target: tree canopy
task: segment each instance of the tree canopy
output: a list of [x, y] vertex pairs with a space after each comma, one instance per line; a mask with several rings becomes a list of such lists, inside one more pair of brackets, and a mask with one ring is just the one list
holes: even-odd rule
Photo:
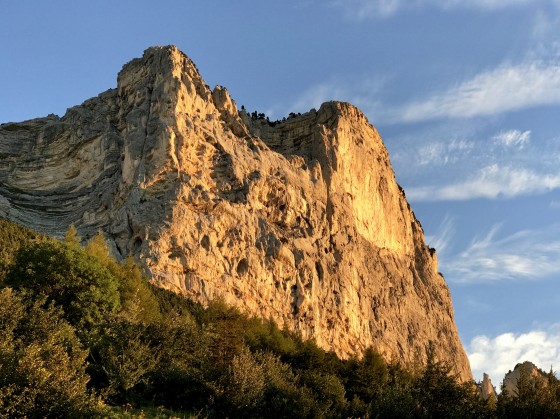
[[82, 246], [75, 230], [71, 229], [63, 242], [45, 237], [0, 219], [0, 230], [8, 233], [0, 237], [0, 388], [0, 417], [165, 417], [172, 416], [239, 417], [377, 417], [410, 418], [559, 417], [560, 393], [558, 381], [552, 372], [541, 382], [535, 383], [526, 377], [519, 383], [519, 395], [500, 394], [497, 404], [489, 405], [482, 401], [474, 383], [459, 383], [448, 365], [431, 358], [423, 370], [411, 371], [388, 363], [371, 347], [359, 358], [343, 360], [288, 331], [279, 329], [274, 322], [247, 316], [217, 299], [204, 307], [181, 296], [152, 286], [131, 259], [118, 263], [112, 258], [101, 233]]

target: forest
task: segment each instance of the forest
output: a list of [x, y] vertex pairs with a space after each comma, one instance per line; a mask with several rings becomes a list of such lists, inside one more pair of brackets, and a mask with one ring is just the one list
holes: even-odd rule
[[476, 383], [461, 383], [450, 373], [451, 367], [431, 358], [423, 368], [413, 371], [388, 363], [371, 347], [358, 359], [341, 359], [268, 320], [246, 316], [218, 299], [204, 307], [183, 297], [152, 285], [131, 258], [118, 263], [112, 256], [101, 232], [84, 245], [72, 226], [63, 241], [48, 237], [0, 218], [0, 417], [59, 418], [115, 417], [198, 418], [204, 417], [299, 418], [517, 418], [560, 417], [560, 384], [552, 370], [539, 381], [525, 375], [519, 380], [517, 395], [502, 391], [496, 400], [483, 401]]

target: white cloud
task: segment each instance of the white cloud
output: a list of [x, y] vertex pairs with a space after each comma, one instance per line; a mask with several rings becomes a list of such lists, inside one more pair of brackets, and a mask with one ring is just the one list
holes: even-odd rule
[[560, 274], [560, 230], [560, 225], [552, 225], [545, 229], [529, 230], [523, 230], [509, 236], [498, 238], [499, 226], [494, 226], [486, 236], [481, 238], [475, 238], [465, 250], [456, 255], [440, 261], [441, 268], [449, 281], [459, 283], [494, 282], [507, 280], [536, 279], [549, 277], [554, 274]]
[[417, 163], [421, 165], [445, 165], [449, 163], [455, 163], [459, 158], [463, 157], [473, 149], [475, 143], [462, 139], [453, 139], [449, 141], [434, 141], [420, 146], [416, 154]]
[[551, 191], [560, 188], [560, 173], [538, 173], [532, 170], [492, 164], [481, 169], [473, 176], [466, 180], [442, 186], [426, 186], [405, 188], [407, 196], [411, 201], [455, 201], [482, 198], [494, 199], [502, 197], [509, 198], [521, 195], [537, 194]]
[[529, 130], [522, 132], [518, 130], [510, 130], [508, 131], [502, 132], [492, 138], [497, 142], [497, 143], [506, 147], [514, 146], [522, 149], [525, 145], [529, 143], [531, 136], [531, 131]]
[[467, 81], [442, 93], [425, 100], [408, 104], [394, 111], [393, 119], [397, 122], [413, 122], [443, 118], [467, 118], [495, 114], [543, 105], [560, 104], [560, 65], [532, 62], [518, 65], [507, 65], [482, 73]]
[[[544, 62], [539, 60], [535, 60], [515, 65], [504, 65], [481, 73], [455, 86], [434, 94], [426, 99], [413, 101], [400, 105], [389, 105], [383, 102], [383, 95], [391, 76], [375, 76], [334, 78], [305, 90], [294, 102], [289, 110], [306, 111], [313, 107], [317, 108], [324, 102], [331, 100], [347, 101], [361, 108], [366, 114], [374, 115], [385, 124], [396, 123], [410, 123], [442, 119], [460, 119], [494, 115], [534, 107], [560, 104], [560, 56], [557, 60]], [[520, 135], [530, 136], [530, 131], [523, 131]]]
[[492, 338], [484, 335], [474, 337], [466, 348], [475, 381], [481, 380], [484, 372], [488, 373], [499, 392], [500, 385], [506, 373], [514, 368], [516, 364], [526, 361], [530, 361], [547, 372], [551, 367], [558, 368], [560, 363], [560, 327], [556, 325], [544, 330], [536, 330], [525, 333], [505, 333]]
[[361, 20], [368, 18], [386, 18], [394, 15], [399, 12], [427, 8], [434, 8], [449, 11], [459, 9], [478, 10], [476, 11], [487, 12], [494, 11], [511, 7], [517, 7], [534, 3], [534, 0], [427, 0], [333, 0], [329, 3], [335, 7], [343, 9], [350, 18]]

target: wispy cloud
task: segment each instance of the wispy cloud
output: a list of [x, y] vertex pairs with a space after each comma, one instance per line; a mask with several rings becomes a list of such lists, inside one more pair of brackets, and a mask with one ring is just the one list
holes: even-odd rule
[[[534, 39], [547, 42], [541, 47], [544, 47], [544, 51], [550, 52], [552, 46], [553, 51], [558, 52], [559, 43], [556, 35], [560, 17], [557, 11], [560, 10], [560, 1], [556, 0], [543, 1], [543, 3], [552, 5], [552, 8], [548, 7], [544, 7], [536, 8], [535, 18], [533, 23], [532, 34]], [[536, 50], [537, 54], [540, 54], [540, 51]]]
[[531, 132], [530, 130], [522, 132], [518, 130], [508, 130], [500, 133], [493, 138], [497, 143], [506, 147], [510, 147], [513, 146], [522, 149], [525, 145], [529, 143], [531, 136]]
[[517, 7], [534, 3], [534, 0], [471, 0], [467, 1], [461, 0], [333, 0], [329, 3], [335, 7], [344, 10], [347, 16], [351, 18], [361, 20], [371, 18], [386, 18], [407, 10], [415, 10], [427, 8], [432, 8], [450, 11], [460, 9], [476, 10], [482, 12], [489, 12], [512, 7]]
[[[391, 76], [348, 76], [336, 78], [320, 83], [303, 92], [291, 105], [291, 109], [306, 111], [311, 108], [320, 106], [324, 102], [330, 100], [348, 101], [361, 108], [366, 114], [374, 115], [386, 124], [412, 123], [427, 121], [451, 119], [465, 119], [483, 116], [490, 116], [539, 106], [560, 105], [560, 58], [550, 57], [545, 61], [536, 59], [517, 64], [506, 64], [480, 73], [471, 78], [456, 85], [435, 93], [424, 99], [414, 100], [400, 104], [392, 104], [382, 100], [387, 93], [387, 86]], [[520, 135], [530, 136], [530, 132], [524, 131]]]
[[417, 163], [421, 165], [445, 165], [451, 163], [455, 163], [459, 158], [463, 157], [473, 149], [474, 143], [466, 140], [457, 138], [449, 141], [432, 141], [420, 146], [416, 155], [417, 157]]
[[440, 256], [444, 254], [448, 251], [451, 246], [452, 241], [455, 233], [455, 223], [454, 219], [450, 215], [446, 215], [433, 235], [426, 235], [425, 239], [427, 244], [431, 247], [435, 248]]
[[449, 281], [462, 283], [493, 282], [508, 280], [539, 279], [555, 274], [560, 274], [560, 266], [558, 262], [560, 258], [560, 225], [556, 224], [543, 229], [531, 230], [524, 230], [505, 237], [498, 238], [499, 226], [494, 226], [487, 235], [481, 238], [475, 238], [464, 251], [441, 262], [441, 267]]
[[393, 112], [394, 122], [414, 122], [444, 118], [469, 118], [479, 116], [486, 116], [543, 105], [560, 104], [560, 64], [546, 64], [539, 62], [531, 62], [518, 65], [506, 65], [479, 74], [475, 77], [430, 98], [405, 105]]
[[540, 368], [547, 371], [552, 367], [558, 369], [560, 357], [560, 328], [558, 324], [543, 330], [536, 330], [523, 333], [505, 333], [492, 338], [485, 335], [477, 336], [471, 340], [466, 349], [475, 380], [481, 380], [484, 372], [488, 373], [498, 389], [506, 373], [514, 368], [516, 364], [527, 360], [532, 362]]
[[318, 109], [322, 103], [333, 100], [349, 102], [358, 107], [365, 113], [371, 115], [375, 115], [384, 109], [383, 104], [376, 99], [379, 93], [385, 86], [387, 79], [383, 77], [372, 78], [370, 77], [354, 77], [346, 75], [344, 78], [335, 78], [315, 85], [300, 94], [290, 106], [288, 112], [305, 112], [312, 108]]
[[[395, 14], [396, 12], [401, 10], [404, 2], [400, 0], [334, 0], [329, 3], [335, 7], [343, 10], [347, 16], [353, 19], [361, 20], [371, 18], [385, 18]], [[415, 4], [416, 2], [410, 2]]]
[[509, 198], [521, 195], [540, 194], [560, 188], [560, 173], [539, 173], [530, 169], [509, 167], [496, 164], [492, 164], [481, 169], [471, 178], [451, 184], [440, 186], [426, 186], [405, 188], [408, 198], [412, 201], [455, 201], [485, 198], [493, 199], [502, 197]]

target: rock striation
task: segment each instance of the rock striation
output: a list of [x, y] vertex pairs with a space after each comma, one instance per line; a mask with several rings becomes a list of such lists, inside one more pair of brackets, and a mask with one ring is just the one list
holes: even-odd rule
[[102, 229], [117, 257], [135, 256], [155, 283], [204, 303], [219, 297], [250, 314], [270, 318], [344, 357], [360, 353], [371, 344], [389, 360], [412, 366], [423, 366], [430, 351], [438, 359], [452, 363], [462, 380], [471, 379], [470, 367], [456, 330], [448, 287], [438, 270], [436, 252], [425, 244], [423, 232], [394, 176], [386, 150], [377, 131], [358, 109], [347, 103], [327, 102], [318, 109], [273, 125], [240, 112], [224, 87], [208, 88], [190, 59], [175, 47], [151, 47], [140, 57], [125, 65], [118, 76], [118, 86], [71, 109], [62, 117], [53, 116], [0, 126], [0, 216], [60, 237], [72, 223], [85, 239]]

